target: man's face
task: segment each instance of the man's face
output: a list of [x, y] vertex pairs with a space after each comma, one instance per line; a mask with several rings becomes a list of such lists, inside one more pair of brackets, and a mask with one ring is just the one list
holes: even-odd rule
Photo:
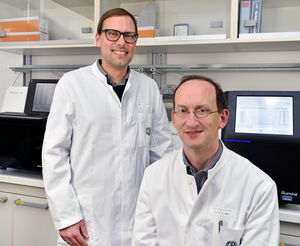
[[[131, 61], [134, 55], [136, 48], [136, 43], [130, 44], [126, 43], [122, 34], [117, 41], [109, 41], [106, 37], [104, 31], [100, 34], [96, 33], [96, 45], [101, 48], [102, 60], [102, 66], [107, 72], [112, 69], [115, 70], [125, 70]], [[108, 29], [112, 29], [117, 30], [121, 32], [135, 32], [135, 26], [133, 20], [128, 16], [113, 16], [108, 18], [104, 21], [102, 30]]]
[[[183, 143], [184, 149], [208, 150], [217, 148], [219, 143], [218, 130], [220, 128], [224, 128], [228, 119], [228, 112], [225, 108], [221, 113], [217, 112], [210, 114], [206, 117], [197, 119], [194, 113], [189, 113], [186, 118], [180, 118], [173, 110], [172, 115], [172, 121], [174, 126], [177, 130], [179, 136]], [[175, 95], [175, 111], [181, 109], [189, 111], [193, 111], [204, 108], [210, 112], [217, 111], [216, 96], [215, 87], [207, 81], [197, 80], [190, 80], [181, 85], [178, 89]]]

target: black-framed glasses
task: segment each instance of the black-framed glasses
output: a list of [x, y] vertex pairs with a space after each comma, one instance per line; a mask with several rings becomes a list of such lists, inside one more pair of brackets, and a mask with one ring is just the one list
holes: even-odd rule
[[114, 42], [118, 40], [119, 40], [120, 36], [123, 35], [123, 37], [126, 43], [132, 44], [136, 42], [138, 37], [138, 33], [134, 32], [121, 32], [117, 30], [113, 29], [104, 29], [100, 32], [105, 32], [105, 35], [108, 40]]
[[179, 118], [186, 119], [189, 115], [192, 112], [198, 120], [199, 119], [201, 118], [205, 118], [209, 115], [220, 111], [216, 110], [217, 111], [211, 111], [205, 108], [199, 108], [194, 111], [188, 111], [188, 110], [184, 108], [181, 108], [174, 111], [174, 112]]

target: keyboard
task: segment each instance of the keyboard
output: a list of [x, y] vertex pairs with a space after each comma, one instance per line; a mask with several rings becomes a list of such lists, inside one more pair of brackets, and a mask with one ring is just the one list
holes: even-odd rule
[[0, 168], [6, 168], [15, 163], [16, 161], [16, 159], [15, 158], [10, 156], [4, 155], [5, 156], [0, 156]]

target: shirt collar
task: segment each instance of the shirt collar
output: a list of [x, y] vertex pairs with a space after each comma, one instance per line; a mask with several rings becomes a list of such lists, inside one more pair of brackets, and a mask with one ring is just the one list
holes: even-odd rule
[[130, 72], [130, 67], [128, 66], [127, 72], [123, 80], [118, 83], [113, 82], [109, 75], [106, 73], [102, 67], [102, 61], [100, 58], [97, 63], [97, 66], [100, 72], [105, 76], [106, 76], [107, 80], [107, 83], [112, 86], [114, 87], [116, 86], [125, 85], [128, 80]]
[[198, 172], [195, 169], [190, 163], [185, 154], [183, 150], [182, 149], [183, 155], [183, 161], [187, 168], [187, 173], [193, 175], [194, 175], [201, 172], [208, 172], [208, 170], [212, 169], [216, 164], [220, 158], [222, 154], [223, 150], [223, 147], [221, 142], [219, 140], [219, 145], [218, 149], [216, 153], [208, 165], [202, 170]]

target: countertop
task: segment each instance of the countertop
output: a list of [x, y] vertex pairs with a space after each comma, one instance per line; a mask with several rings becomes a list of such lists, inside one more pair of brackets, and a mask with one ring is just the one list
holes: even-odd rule
[[[0, 182], [20, 185], [29, 186], [33, 187], [44, 188], [42, 176], [42, 173], [37, 171], [22, 170], [10, 168], [9, 168], [5, 170], [0, 170]], [[300, 224], [300, 205], [289, 204], [285, 204], [287, 205], [280, 206], [280, 221], [281, 221]]]
[[14, 184], [28, 186], [42, 188], [44, 188], [42, 176], [42, 173], [37, 171], [24, 170], [9, 168], [5, 169], [7, 170], [0, 170], [0, 182]]

